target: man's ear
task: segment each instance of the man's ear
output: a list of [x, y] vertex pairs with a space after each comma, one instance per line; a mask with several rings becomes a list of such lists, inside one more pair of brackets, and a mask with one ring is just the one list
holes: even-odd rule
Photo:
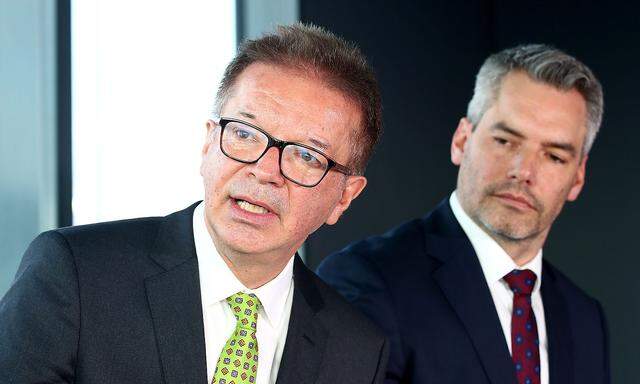
[[215, 122], [209, 119], [206, 123], [206, 134], [204, 144], [202, 150], [202, 155], [203, 157], [208, 153], [209, 149], [213, 142], [213, 139], [214, 135], [213, 134], [217, 126]]
[[577, 199], [585, 183], [586, 167], [588, 156], [584, 155], [581, 161], [575, 177], [574, 183], [569, 191], [567, 197], [567, 201], [573, 202]]
[[465, 149], [465, 145], [470, 137], [473, 131], [473, 125], [466, 117], [461, 119], [455, 131], [452, 139], [450, 151], [451, 153], [451, 159], [452, 163], [458, 166], [461, 164], [463, 157]]
[[332, 225], [336, 223], [342, 214], [347, 210], [351, 203], [364, 189], [367, 183], [367, 179], [363, 176], [348, 176], [344, 190], [339, 201], [327, 219], [326, 224]]
[[201, 153], [201, 157], [200, 174], [204, 176], [204, 169], [206, 161], [206, 157], [213, 144], [214, 138], [214, 133], [216, 125], [211, 119], [206, 122], [206, 134], [204, 142]]

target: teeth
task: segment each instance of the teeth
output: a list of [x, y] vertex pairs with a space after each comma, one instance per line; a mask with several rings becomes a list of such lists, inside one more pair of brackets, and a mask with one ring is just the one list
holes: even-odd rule
[[246, 211], [259, 214], [265, 214], [269, 212], [264, 208], [250, 203], [243, 200], [237, 200], [237, 203], [239, 207]]

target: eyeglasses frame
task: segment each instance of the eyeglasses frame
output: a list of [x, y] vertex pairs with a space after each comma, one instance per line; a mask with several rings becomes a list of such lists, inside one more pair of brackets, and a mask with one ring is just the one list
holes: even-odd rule
[[[340, 164], [324, 153], [316, 148], [300, 143], [280, 140], [275, 138], [260, 127], [240, 119], [217, 116], [212, 116], [212, 121], [221, 128], [220, 133], [220, 149], [226, 156], [236, 161], [246, 164], [253, 164], [258, 162], [270, 148], [275, 147], [279, 150], [279, 166], [281, 175], [291, 182], [301, 186], [311, 188], [317, 186], [324, 178], [328, 172], [332, 169], [347, 176], [353, 175], [352, 171], [347, 167]], [[294, 145], [308, 149], [318, 153], [325, 157], [328, 161], [327, 167], [317, 183], [311, 185], [303, 184], [292, 179], [283, 172], [282, 167], [282, 156], [285, 146]], [[267, 146], [257, 159], [253, 161], [246, 161], [238, 159], [228, 154], [224, 149], [222, 145], [222, 138], [224, 130], [227, 124], [233, 122], [246, 125], [264, 134], [268, 138]]]

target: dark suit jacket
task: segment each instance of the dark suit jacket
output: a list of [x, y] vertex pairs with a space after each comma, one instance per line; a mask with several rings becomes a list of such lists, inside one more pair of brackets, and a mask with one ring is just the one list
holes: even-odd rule
[[[0, 303], [0, 383], [167, 383], [206, 383], [206, 357], [198, 269], [192, 230], [192, 217], [194, 206], [163, 218], [148, 218], [59, 229], [41, 234], [26, 251], [12, 286]], [[294, 267], [294, 293], [287, 337], [277, 380], [277, 384], [320, 383], [382, 383], [389, 346], [381, 332], [313, 274], [296, 256]]]
[[[358, 242], [327, 258], [318, 269], [319, 275], [384, 329], [391, 340], [391, 354], [388, 366], [386, 383], [477, 383], [512, 384], [517, 382], [513, 364], [490, 292], [474, 249], [445, 201], [426, 217], [409, 222], [381, 236]], [[604, 316], [599, 303], [586, 295], [548, 262], [543, 261], [541, 288], [548, 336], [550, 384], [609, 383], [608, 339]]]

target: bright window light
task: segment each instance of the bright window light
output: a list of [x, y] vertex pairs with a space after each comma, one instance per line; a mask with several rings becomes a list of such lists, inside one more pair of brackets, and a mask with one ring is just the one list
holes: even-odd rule
[[213, 102], [213, 98], [224, 69], [235, 53], [236, 41], [235, 0], [152, 1], [148, 0], [74, 0], [72, 4], [73, 217], [76, 224], [143, 216], [165, 215], [203, 198], [202, 182], [199, 174], [200, 154], [205, 135], [205, 123]]

